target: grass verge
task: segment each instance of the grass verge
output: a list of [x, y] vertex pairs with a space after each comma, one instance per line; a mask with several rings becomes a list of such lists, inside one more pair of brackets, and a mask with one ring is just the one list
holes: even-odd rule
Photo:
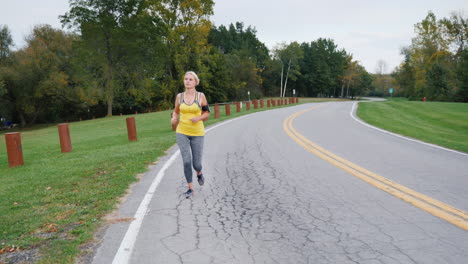
[[357, 114], [361, 119], [370, 124], [379, 127], [383, 129], [433, 144], [468, 153], [468, 104], [460, 103], [411, 101], [397, 98], [379, 102], [360, 102], [357, 110]]
[[[138, 174], [146, 172], [149, 165], [165, 154], [165, 151], [175, 144], [175, 136], [170, 125], [170, 111], [135, 115], [138, 138], [137, 142], [128, 142], [125, 118], [130, 116], [120, 116], [70, 123], [70, 132], [73, 152], [61, 154], [57, 129], [57, 125], [41, 126], [37, 129], [29, 128], [21, 132], [25, 165], [9, 169], [4, 136], [0, 134], [0, 262], [12, 263], [21, 262], [21, 251], [37, 263], [72, 263], [80, 253], [79, 246], [93, 238], [93, 234], [99, 225], [103, 225], [103, 216], [115, 209], [131, 183], [136, 182]], [[221, 118], [215, 120], [213, 106], [211, 118], [205, 125], [207, 126], [223, 120], [266, 109], [253, 110], [253, 104], [247, 113], [244, 105], [242, 112], [236, 113], [235, 107], [231, 105], [231, 116], [225, 116], [224, 106], [220, 106]], [[328, 99], [301, 98], [301, 103], [314, 102], [333, 101]], [[17, 258], [9, 258], [16, 253]]]

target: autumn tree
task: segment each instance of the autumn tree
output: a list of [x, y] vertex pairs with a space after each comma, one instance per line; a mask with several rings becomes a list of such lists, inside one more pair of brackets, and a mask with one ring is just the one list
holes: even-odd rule
[[35, 26], [31, 35], [26, 38], [27, 46], [11, 54], [11, 62], [8, 66], [3, 66], [0, 71], [6, 87], [10, 101], [14, 103], [16, 113], [22, 125], [32, 124], [38, 121], [44, 122], [73, 116], [73, 112], [80, 103], [77, 99], [76, 91], [70, 87], [72, 81], [70, 76], [72, 71], [70, 65], [70, 61], [73, 36], [66, 33], [58, 29], [54, 29], [48, 25]]
[[397, 83], [408, 97], [415, 99], [419, 99], [425, 97], [430, 100], [441, 100], [443, 101], [462, 100], [458, 97], [463, 97], [460, 92], [465, 87], [463, 69], [464, 71], [463, 53], [466, 48], [466, 41], [468, 37], [468, 19], [464, 18], [461, 14], [453, 13], [451, 17], [438, 20], [432, 12], [429, 12], [427, 16], [419, 23], [415, 25], [416, 36], [412, 40], [412, 44], [404, 48], [402, 53], [405, 57], [404, 61], [396, 70], [393, 74]]
[[203, 63], [204, 59], [210, 52], [210, 48], [207, 44], [211, 25], [209, 18], [213, 13], [214, 0], [148, 0], [148, 9], [151, 15], [160, 19], [162, 23], [167, 59], [162, 80], [162, 92], [164, 103], [168, 106], [172, 105], [174, 97], [178, 91], [182, 91], [183, 87], [181, 82], [183, 75], [186, 71], [192, 70], [201, 73], [207, 71], [206, 67]]

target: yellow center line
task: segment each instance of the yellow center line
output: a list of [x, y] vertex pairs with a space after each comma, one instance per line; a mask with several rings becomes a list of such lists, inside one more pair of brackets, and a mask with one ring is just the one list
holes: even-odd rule
[[333, 165], [370, 184], [423, 210], [431, 214], [447, 221], [465, 230], [468, 230], [468, 214], [461, 210], [420, 193], [402, 185], [394, 182], [382, 176], [361, 167], [328, 151], [309, 140], [295, 130], [292, 124], [295, 118], [309, 111], [319, 108], [324, 105], [319, 105], [312, 108], [301, 111], [294, 114], [285, 119], [283, 123], [283, 128], [290, 137], [300, 145], [313, 154], [327, 161]]

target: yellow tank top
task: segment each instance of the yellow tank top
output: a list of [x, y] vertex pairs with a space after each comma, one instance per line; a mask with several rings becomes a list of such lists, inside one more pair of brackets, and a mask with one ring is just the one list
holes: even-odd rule
[[176, 132], [190, 136], [205, 136], [204, 124], [202, 120], [196, 123], [192, 123], [190, 119], [194, 117], [201, 116], [202, 112], [200, 103], [199, 102], [199, 94], [197, 91], [194, 101], [191, 105], [187, 105], [183, 99], [183, 94], [181, 94], [181, 101], [179, 106], [180, 116], [179, 123], [177, 127]]

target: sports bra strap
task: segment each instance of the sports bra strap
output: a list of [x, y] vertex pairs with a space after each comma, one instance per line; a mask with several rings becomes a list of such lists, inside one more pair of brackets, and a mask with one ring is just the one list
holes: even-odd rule
[[[200, 108], [202, 107], [201, 104], [200, 100], [201, 98], [201, 92], [197, 92], [195, 95], [194, 101]], [[179, 93], [180, 97], [179, 104], [182, 105], [180, 104], [184, 103], [184, 94], [186, 93]]]

